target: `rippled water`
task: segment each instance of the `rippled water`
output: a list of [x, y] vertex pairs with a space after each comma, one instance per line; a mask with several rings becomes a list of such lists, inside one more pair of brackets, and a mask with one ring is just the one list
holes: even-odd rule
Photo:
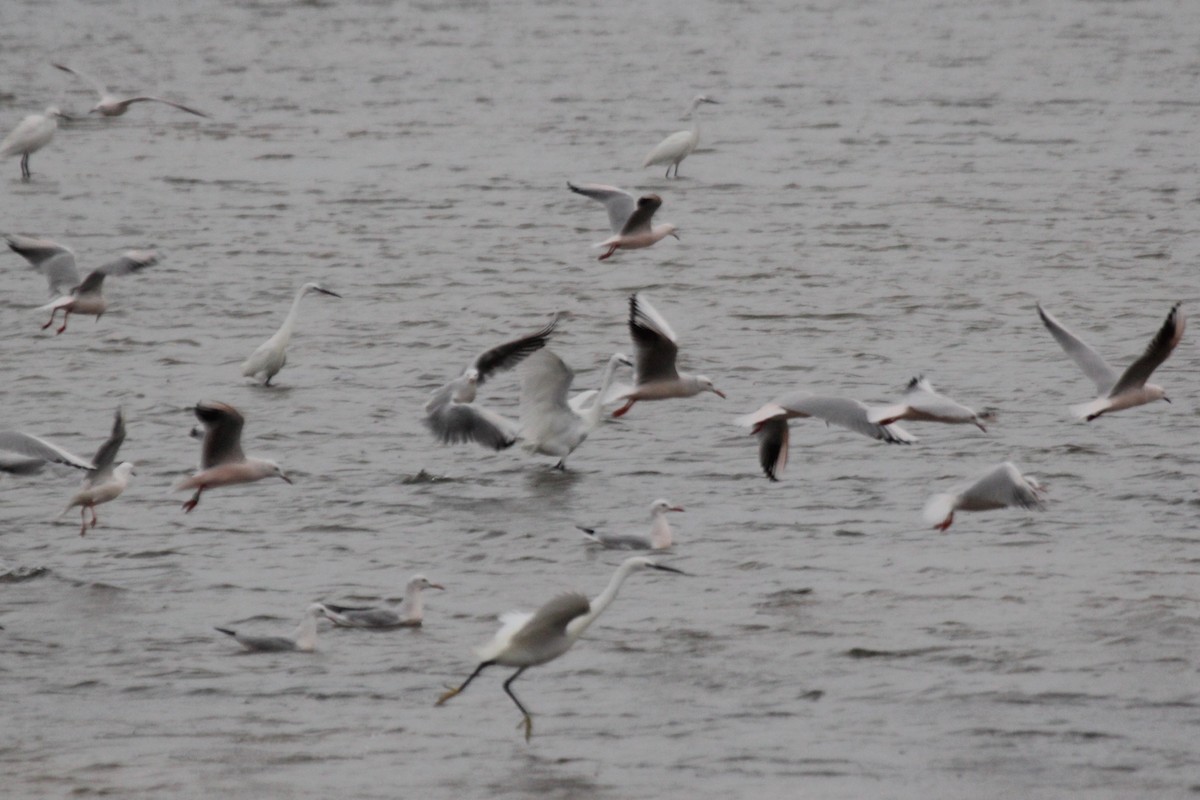
[[[14, 162], [0, 164], [2, 225], [73, 245], [85, 267], [130, 247], [158, 247], [164, 258], [152, 271], [106, 285], [112, 308], [98, 323], [76, 318], [62, 337], [39, 331], [44, 285], [14, 254], [3, 255], [4, 427], [31, 430], [90, 455], [122, 403], [139, 476], [85, 539], [54, 516], [77, 485], [74, 474], [3, 480], [0, 526], [0, 582], [0, 759], [9, 796], [391, 797], [420, 792], [459, 797], [1174, 797], [1199, 791], [1197, 353], [1191, 333], [1158, 376], [1175, 401], [1078, 424], [1065, 411], [1091, 391], [1036, 319], [1038, 299], [1117, 364], [1138, 354], [1175, 300], [1197, 300], [1197, 4], [1170, 2], [605, 3], [586, 9], [547, 3], [141, 3], [0, 5], [0, 117], [5, 128], [52, 101], [82, 112], [91, 98], [50, 60], [102, 75], [116, 90], [160, 93], [212, 112], [212, 122], [145, 104], [121, 118], [73, 123], [32, 159], [35, 180], [23, 185]], [[554, 347], [591, 386], [610, 352], [630, 348], [623, 319], [633, 290], [647, 291], [681, 336], [684, 367], [709, 374], [730, 397], [644, 405], [595, 433], [559, 475], [545, 458], [435, 445], [419, 422], [425, 396], [481, 349], [567, 311]], [[501, 609], [533, 607], [564, 587], [598, 592], [619, 557], [587, 552], [573, 524], [634, 528], [657, 495], [684, 504], [671, 561], [694, 577], [638, 575], [576, 650], [515, 684], [536, 720], [528, 746], [494, 669], [448, 706], [432, 708], [441, 686], [463, 679]], [[794, 424], [792, 461], [779, 485], [760, 476], [753, 443], [729, 420], [794, 387], [886, 402], [917, 372], [966, 403], [999, 411], [990, 433], [914, 424], [919, 444], [893, 448], [809, 421]], [[284, 633], [313, 599], [395, 600], [418, 569], [449, 588], [429, 599], [424, 631], [329, 631], [314, 654], [243, 656], [212, 625]], [[189, 407], [200, 399], [224, 399], [245, 411], [247, 450], [280, 459], [297, 481], [215, 491], [185, 517], [170, 486], [198, 460]], [[1009, 458], [1050, 484], [1048, 511], [961, 515], [947, 535], [926, 529], [919, 515], [926, 496]], [[607, 236], [601, 209], [565, 191], [565, 180], [597, 180], [658, 193], [684, 237], [598, 263], [589, 244]], [[324, 280], [346, 298], [310, 297], [277, 389], [241, 380], [237, 364], [278, 326], [297, 284]], [[674, 181], [637, 165], [701, 90], [723, 102], [704, 109], [702, 144]], [[486, 402], [514, 414], [517, 379], [510, 374], [485, 386]]]

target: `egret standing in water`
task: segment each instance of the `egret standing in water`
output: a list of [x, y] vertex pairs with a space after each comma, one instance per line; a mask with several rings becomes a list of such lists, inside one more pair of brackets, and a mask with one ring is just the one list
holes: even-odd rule
[[694, 121], [691, 130], [679, 131], [668, 136], [652, 149], [643, 162], [643, 168], [653, 165], [668, 164], [665, 177], [669, 178], [671, 174], [671, 166], [675, 168], [675, 177], [678, 178], [679, 163], [697, 148], [700, 133], [698, 117], [698, 108], [703, 104], [716, 104], [718, 102], [704, 95], [697, 95], [693, 100], [687, 115]]
[[58, 125], [58, 119], [67, 117], [56, 107], [50, 106], [41, 114], [27, 115], [0, 144], [0, 158], [20, 154], [22, 180], [29, 180], [31, 176], [29, 165], [30, 155], [45, 146], [53, 137]]
[[564, 593], [545, 604], [536, 613], [510, 612], [501, 615], [502, 626], [489, 643], [477, 651], [480, 663], [463, 684], [442, 694], [435, 705], [440, 706], [461, 692], [486, 668], [496, 664], [518, 668], [516, 672], [504, 682], [503, 688], [522, 713], [526, 740], [531, 739], [533, 718], [511, 690], [511, 684], [529, 667], [546, 663], [564, 654], [614, 600], [623, 582], [632, 572], [647, 568], [682, 574], [679, 570], [659, 564], [648, 558], [636, 556], [623, 561], [603, 592], [592, 600], [579, 593]]
[[265, 376], [264, 386], [269, 386], [272, 378], [286, 365], [286, 347], [292, 336], [298, 317], [301, 300], [307, 293], [316, 292], [340, 298], [340, 295], [323, 287], [316, 283], [310, 282], [303, 285], [297, 292], [289, 312], [281, 328], [271, 337], [257, 348], [242, 365], [242, 374], [246, 377], [251, 377], [261, 373]]

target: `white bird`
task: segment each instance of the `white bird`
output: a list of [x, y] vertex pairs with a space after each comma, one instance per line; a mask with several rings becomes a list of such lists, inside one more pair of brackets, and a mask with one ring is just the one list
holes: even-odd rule
[[336, 625], [343, 627], [387, 629], [402, 627], [420, 627], [423, 623], [423, 605], [422, 590], [431, 588], [444, 590], [444, 586], [430, 581], [423, 575], [417, 574], [407, 583], [403, 609], [406, 614], [402, 617], [390, 609], [379, 607], [361, 607], [343, 606], [326, 603], [321, 604], [325, 611], [325, 616]]
[[83, 489], [74, 495], [59, 516], [62, 516], [78, 505], [81, 509], [81, 523], [80, 536], [84, 536], [89, 526], [85, 514], [90, 509], [92, 516], [90, 527], [95, 528], [98, 522], [95, 506], [118, 498], [128, 486], [130, 477], [134, 473], [134, 464], [130, 462], [122, 462], [108, 473], [107, 477], [90, 481]]
[[512, 445], [517, 439], [518, 429], [515, 423], [474, 403], [478, 387], [484, 384], [491, 375], [511, 368], [533, 353], [545, 346], [557, 323], [557, 315], [551, 322], [537, 332], [492, 348], [477, 356], [461, 375], [433, 392], [425, 407], [425, 424], [444, 445], [472, 441], [495, 450], [502, 450]]
[[609, 359], [603, 370], [599, 389], [589, 389], [578, 392], [570, 398], [569, 405], [573, 410], [582, 415], [594, 413], [597, 417], [601, 417], [604, 404], [612, 402], [614, 394], [616, 371], [621, 366], [633, 368], [634, 364], [633, 359], [622, 353], [614, 353]]
[[630, 296], [629, 329], [636, 349], [635, 386], [625, 391], [617, 398], [626, 401], [622, 407], [613, 412], [613, 417], [620, 417], [627, 413], [636, 402], [689, 397], [708, 391], [722, 398], [727, 396], [715, 387], [709, 377], [677, 372], [676, 359], [678, 351], [677, 338], [670, 326], [645, 297], [635, 293]]
[[649, 247], [669, 235], [679, 240], [676, 226], [668, 223], [652, 225], [652, 218], [663, 202], [657, 194], [648, 194], [636, 199], [631, 194], [613, 186], [594, 184], [575, 185], [568, 181], [567, 185], [573, 191], [603, 203], [609, 216], [610, 226], [614, 235], [593, 247], [609, 249], [597, 260], [606, 260], [618, 249], [639, 249]]
[[889, 425], [900, 420], [935, 422], [950, 424], [973, 424], [983, 431], [987, 430], [983, 421], [992, 418], [990, 414], [981, 415], [972, 410], [937, 392], [923, 376], [918, 376], [911, 379], [907, 386], [902, 403], [890, 406], [871, 409], [868, 415], [869, 422], [884, 425]]
[[73, 251], [62, 245], [50, 240], [14, 234], [9, 234], [5, 238], [10, 249], [25, 258], [31, 268], [40, 271], [48, 281], [49, 291], [52, 296], [69, 292], [81, 282]]
[[631, 534], [613, 534], [598, 532], [594, 529], [581, 526], [577, 526], [589, 540], [609, 549], [640, 550], [659, 550], [671, 547], [673, 543], [672, 529], [666, 516], [667, 512], [684, 512], [683, 508], [673, 504], [668, 500], [660, 498], [651, 505], [651, 517], [652, 523], [649, 535]]
[[579, 593], [564, 593], [549, 601], [534, 613], [508, 612], [499, 616], [502, 626], [489, 643], [477, 650], [479, 665], [461, 685], [442, 694], [435, 705], [440, 706], [463, 691], [486, 668], [493, 665], [517, 667], [517, 671], [503, 683], [503, 688], [522, 713], [526, 740], [531, 739], [533, 718], [511, 690], [511, 685], [527, 668], [548, 662], [566, 653], [597, 618], [614, 600], [623, 582], [632, 572], [647, 568], [681, 574], [680, 570], [657, 563], [648, 558], [635, 556], [624, 561], [616, 571], [604, 591], [592, 600]]
[[190, 107], [168, 100], [151, 96], [137, 96], [123, 99], [111, 94], [103, 83], [87, 75], [67, 66], [55, 63], [53, 66], [63, 71], [74, 75], [92, 86], [98, 95], [99, 101], [88, 113], [97, 113], [107, 117], [120, 116], [126, 112], [132, 104], [142, 102], [155, 102], [162, 103], [197, 116], [208, 118], [209, 115]]
[[520, 429], [517, 435], [527, 452], [559, 457], [556, 468], [564, 471], [566, 458], [598, 427], [603, 417], [603, 399], [609, 391], [614, 372], [614, 364], [624, 363], [632, 367], [632, 361], [618, 354], [609, 359], [601, 388], [594, 392], [581, 392], [577, 397], [567, 400], [574, 373], [558, 356], [546, 348], [529, 356], [522, 368], [520, 404]]
[[0, 158], [20, 154], [22, 158], [20, 163], [22, 178], [27, 181], [31, 176], [29, 165], [30, 155], [43, 147], [52, 139], [60, 118], [68, 118], [58, 108], [50, 106], [43, 113], [27, 115], [0, 144]]
[[47, 440], [25, 433], [14, 431], [0, 431], [0, 471], [13, 474], [28, 475], [40, 472], [47, 463], [56, 463], [88, 471], [84, 484], [88, 486], [106, 479], [111, 474], [115, 458], [126, 434], [122, 410], [118, 408], [115, 413], [113, 425], [109, 437], [101, 446], [92, 460], [86, 460]]
[[202, 402], [195, 405], [194, 412], [205, 428], [200, 471], [177, 484], [175, 490], [195, 489], [194, 495], [182, 505], [185, 512], [190, 512], [198, 505], [202, 492], [208, 489], [257, 481], [269, 477], [278, 477], [288, 483], [293, 483], [275, 461], [244, 456], [240, 441], [244, 418], [236, 408], [222, 402]]
[[891, 444], [907, 444], [918, 440], [898, 425], [874, 423], [869, 420], [869, 407], [854, 399], [814, 395], [806, 391], [796, 391], [765, 404], [753, 413], [737, 418], [734, 423], [751, 428], [751, 433], [757, 436], [760, 444], [760, 463], [765, 474], [771, 481], [777, 481], [787, 462], [790, 435], [788, 419], [817, 417], [831, 425], [836, 425]]
[[71, 293], [58, 298], [37, 309], [50, 311], [50, 319], [40, 327], [44, 330], [52, 326], [58, 311], [63, 310], [62, 325], [57, 329], [56, 334], [62, 334], [66, 329], [70, 313], [95, 315], [97, 322], [107, 309], [108, 305], [102, 293], [103, 282], [107, 276], [120, 276], [137, 272], [158, 262], [156, 251], [131, 251], [124, 253], [121, 257], [90, 272], [79, 285], [72, 288]]
[[995, 467], [972, 484], [955, 492], [935, 495], [927, 502], [923, 514], [927, 522], [934, 525], [935, 529], [945, 531], [952, 524], [955, 511], [982, 511], [1014, 506], [1029, 509], [1041, 510], [1043, 506], [1042, 498], [1043, 488], [1033, 476], [1023, 476], [1012, 462], [1005, 462]]
[[294, 651], [311, 652], [316, 648], [318, 621], [325, 616], [323, 605], [314, 602], [308, 608], [304, 618], [291, 636], [249, 636], [240, 634], [235, 630], [219, 627], [215, 629], [233, 638], [249, 652], [277, 652]]
[[1090, 421], [1104, 414], [1142, 405], [1161, 399], [1170, 402], [1163, 387], [1147, 382], [1152, 373], [1169, 357], [1182, 338], [1187, 319], [1180, 309], [1181, 303], [1176, 303], [1171, 309], [1163, 325], [1153, 338], [1142, 355], [1119, 376], [1095, 351], [1066, 328], [1038, 304], [1037, 309], [1044, 324], [1065, 351], [1095, 384], [1100, 397], [1090, 402], [1072, 407], [1072, 414]]
[[341, 298], [340, 294], [327, 289], [316, 283], [310, 282], [304, 284], [296, 293], [289, 311], [280, 329], [253, 352], [241, 366], [243, 377], [250, 377], [260, 374], [265, 375], [264, 386], [269, 386], [272, 378], [283, 368], [287, 361], [286, 348], [293, 334], [298, 318], [301, 301], [305, 295], [313, 292]]
[[679, 164], [698, 146], [700, 133], [698, 108], [703, 104], [715, 104], [719, 102], [704, 95], [697, 95], [693, 100], [685, 118], [690, 116], [694, 122], [691, 130], [679, 131], [668, 136], [650, 151], [644, 160], [642, 168], [663, 163], [668, 165], [665, 177], [670, 178], [671, 166], [675, 167], [675, 177], [678, 178]]

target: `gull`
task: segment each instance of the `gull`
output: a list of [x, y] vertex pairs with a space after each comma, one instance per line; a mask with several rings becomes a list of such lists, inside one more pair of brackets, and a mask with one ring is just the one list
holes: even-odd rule
[[981, 415], [968, 408], [937, 392], [923, 376], [918, 376], [911, 379], [907, 386], [902, 403], [896, 405], [872, 409], [867, 416], [871, 423], [889, 425], [900, 420], [935, 422], [951, 424], [974, 424], [982, 431], [986, 432], [984, 420], [992, 418], [990, 414]]
[[1180, 309], [1181, 303], [1176, 303], [1171, 309], [1166, 319], [1141, 356], [1119, 375], [1095, 351], [1066, 328], [1038, 304], [1037, 309], [1044, 324], [1063, 349], [1095, 384], [1100, 397], [1090, 402], [1071, 407], [1072, 414], [1090, 421], [1104, 414], [1149, 403], [1159, 399], [1170, 402], [1162, 386], [1146, 383], [1152, 373], [1168, 358], [1180, 341], [1185, 330], [1186, 318]]
[[614, 236], [593, 246], [609, 248], [598, 260], [606, 260], [618, 249], [639, 249], [649, 247], [669, 235], [679, 240], [676, 226], [666, 223], [651, 226], [651, 220], [663, 201], [657, 194], [645, 195], [635, 200], [631, 194], [613, 186], [594, 184], [575, 185], [568, 181], [567, 185], [572, 191], [599, 201], [605, 205]]
[[56, 107], [50, 106], [43, 113], [27, 115], [0, 144], [0, 158], [20, 154], [22, 157], [20, 162], [22, 179], [29, 180], [31, 176], [29, 165], [30, 155], [45, 146], [53, 137], [58, 125], [58, 118], [69, 118]]
[[310, 652], [314, 650], [316, 645], [318, 622], [324, 615], [324, 607], [319, 603], [313, 603], [308, 607], [305, 617], [290, 637], [280, 636], [250, 636], [242, 635], [231, 629], [217, 627], [216, 630], [232, 637], [248, 651], [255, 652], [274, 652], [295, 651]]
[[240, 441], [244, 420], [242, 414], [233, 406], [220, 402], [201, 402], [195, 406], [194, 413], [204, 426], [205, 432], [202, 448], [201, 470], [176, 485], [175, 490], [195, 489], [194, 495], [183, 504], [184, 511], [189, 512], [197, 506], [204, 490], [225, 486], [252, 482], [276, 476], [288, 483], [293, 483], [275, 461], [244, 456]]
[[444, 590], [444, 586], [430, 581], [423, 575], [417, 574], [406, 584], [404, 605], [405, 617], [401, 616], [389, 609], [378, 607], [361, 607], [341, 606], [328, 603], [321, 604], [325, 612], [325, 616], [336, 625], [345, 627], [385, 629], [401, 627], [420, 627], [423, 623], [423, 603], [421, 590], [432, 588]]
[[544, 349], [529, 356], [522, 368], [520, 404], [520, 428], [517, 435], [527, 452], [560, 457], [556, 469], [565, 470], [565, 460], [603, 420], [603, 400], [610, 388], [615, 364], [624, 363], [632, 367], [632, 361], [620, 354], [613, 355], [606, 367], [601, 388], [593, 393], [581, 392], [576, 398], [567, 399], [574, 373], [554, 352]]
[[670, 178], [671, 166], [675, 167], [675, 177], [678, 178], [678, 166], [698, 145], [700, 132], [698, 109], [702, 104], [718, 104], [718, 102], [704, 95], [697, 95], [693, 100], [689, 109], [684, 118], [691, 117], [693, 121], [693, 129], [679, 131], [668, 136], [652, 149], [643, 162], [643, 168], [653, 165], [668, 164], [665, 177]]
[[52, 65], [58, 69], [76, 76], [93, 87], [99, 96], [99, 101], [88, 113], [98, 113], [106, 117], [121, 116], [129, 109], [130, 105], [140, 102], [156, 102], [165, 104], [194, 115], [207, 118], [209, 115], [190, 107], [161, 98], [150, 96], [138, 96], [122, 99], [110, 93], [104, 84], [89, 76], [67, 66], [56, 63]]
[[66, 330], [68, 317], [71, 313], [95, 315], [97, 322], [107, 309], [107, 302], [102, 293], [103, 282], [107, 276], [121, 276], [136, 272], [157, 263], [157, 255], [155, 251], [131, 251], [125, 253], [120, 257], [90, 272], [79, 285], [72, 288], [71, 293], [58, 298], [37, 309], [50, 311], [50, 319], [42, 326], [43, 330], [52, 326], [57, 313], [60, 309], [64, 312], [61, 326], [57, 329], [56, 334], [61, 334]]
[[442, 694], [435, 705], [440, 706], [463, 691], [486, 668], [493, 665], [517, 667], [517, 671], [504, 682], [503, 688], [522, 713], [523, 718], [518, 727], [524, 726], [526, 740], [531, 739], [533, 718], [511, 690], [511, 684], [529, 667], [549, 662], [567, 652], [606, 608], [612, 603], [625, 579], [634, 571], [652, 569], [682, 574], [680, 570], [660, 564], [648, 558], [635, 556], [624, 561], [615, 572], [604, 592], [591, 600], [579, 593], [564, 593], [549, 601], [534, 613], [508, 612], [499, 616], [502, 626], [489, 643], [477, 650], [479, 665], [461, 685]]
[[870, 422], [870, 408], [859, 401], [847, 398], [814, 395], [806, 391], [796, 391], [766, 404], [753, 413], [737, 418], [734, 423], [751, 428], [751, 433], [757, 436], [760, 444], [760, 463], [765, 474], [771, 481], [777, 481], [787, 462], [790, 433], [788, 419], [816, 417], [831, 425], [836, 425], [891, 444], [908, 444], [918, 440], [898, 425]]
[[134, 473], [134, 464], [130, 462], [123, 462], [110, 471], [105, 479], [91, 481], [79, 492], [75, 494], [59, 516], [63, 516], [78, 505], [81, 510], [81, 523], [80, 536], [84, 536], [89, 526], [85, 514], [90, 509], [92, 516], [90, 527], [95, 528], [98, 522], [95, 506], [118, 498], [128, 486], [130, 476]]
[[474, 403], [478, 386], [482, 386], [491, 375], [511, 368], [533, 353], [545, 346], [557, 323], [557, 315], [550, 323], [536, 332], [490, 349], [477, 356], [461, 375], [433, 392], [425, 407], [425, 424], [444, 445], [472, 441], [495, 450], [502, 450], [512, 445], [517, 439], [518, 429], [514, 423], [497, 414]]
[[636, 349], [635, 386], [625, 391], [617, 398], [626, 401], [622, 407], [613, 412], [613, 417], [620, 417], [627, 413], [636, 402], [691, 397], [708, 390], [722, 398], [726, 397], [706, 376], [681, 373], [676, 370], [677, 338], [670, 326], [645, 297], [635, 293], [630, 296], [629, 328]]
[[279, 330], [256, 349], [242, 365], [242, 374], [246, 377], [251, 377], [261, 373], [265, 376], [264, 386], [269, 386], [271, 380], [286, 364], [286, 347], [293, 333], [298, 317], [301, 300], [305, 295], [315, 292], [339, 298], [342, 296], [313, 282], [304, 284], [296, 293], [288, 314]]
[[646, 549], [657, 550], [669, 548], [673, 544], [672, 529], [666, 517], [667, 512], [684, 512], [683, 508], [673, 504], [668, 500], [660, 498], [651, 505], [652, 524], [649, 536], [633, 534], [614, 534], [598, 533], [595, 529], [577, 526], [589, 540], [610, 549], [639, 550]]
[[945, 531], [951, 526], [955, 511], [982, 511], [1014, 506], [1039, 510], [1043, 508], [1042, 495], [1044, 487], [1032, 476], [1023, 476], [1013, 462], [1005, 462], [995, 467], [972, 484], [952, 493], [936, 494], [927, 502], [923, 514], [927, 522], [934, 524], [935, 529]]
[[89, 486], [105, 480], [111, 475], [115, 459], [126, 433], [122, 411], [119, 407], [114, 414], [114, 421], [109, 438], [102, 444], [91, 461], [84, 459], [49, 441], [29, 434], [15, 431], [0, 431], [0, 472], [25, 475], [39, 473], [47, 463], [56, 463], [88, 471], [84, 485]]
[[75, 255], [70, 249], [50, 240], [14, 234], [9, 234], [5, 238], [10, 249], [25, 258], [31, 268], [41, 271], [48, 281], [51, 296], [70, 291], [80, 283], [80, 276], [76, 266]]

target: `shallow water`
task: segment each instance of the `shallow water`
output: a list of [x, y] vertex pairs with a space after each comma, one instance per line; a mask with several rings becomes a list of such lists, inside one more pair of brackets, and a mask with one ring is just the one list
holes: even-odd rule
[[[3, 127], [52, 101], [82, 113], [91, 99], [51, 59], [103, 76], [115, 89], [165, 95], [211, 112], [211, 122], [147, 103], [120, 118], [73, 123], [32, 159], [34, 181], [21, 184], [15, 162], [0, 165], [4, 227], [69, 243], [85, 268], [129, 247], [158, 247], [159, 266], [105, 286], [112, 308], [101, 320], [75, 319], [62, 337], [39, 331], [44, 285], [14, 254], [3, 255], [4, 426], [32, 431], [90, 455], [123, 404], [139, 476], [85, 539], [56, 514], [77, 485], [73, 474], [2, 480], [0, 561], [31, 572], [0, 579], [1, 762], [11, 796], [389, 797], [421, 790], [440, 796], [1176, 797], [1197, 792], [1198, 537], [1197, 352], [1190, 334], [1157, 376], [1175, 400], [1080, 424], [1066, 413], [1092, 390], [1037, 321], [1037, 299], [1118, 365], [1139, 354], [1173, 302], [1197, 297], [1197, 5], [1171, 2], [631, 3], [579, 9], [543, 3], [191, 3], [177, 9], [118, 1], [0, 6]], [[596, 432], [557, 474], [546, 458], [435, 445], [419, 421], [426, 395], [482, 349], [566, 312], [553, 346], [591, 387], [610, 352], [630, 348], [624, 320], [629, 292], [646, 291], [680, 334], [683, 367], [708, 374], [730, 397], [644, 405]], [[514, 684], [536, 721], [527, 746], [496, 668], [442, 709], [432, 705], [443, 685], [463, 679], [502, 609], [532, 607], [567, 587], [599, 592], [620, 556], [587, 551], [574, 524], [636, 529], [656, 496], [684, 505], [670, 562], [694, 576], [637, 575], [576, 650]], [[965, 403], [999, 412], [989, 433], [912, 423], [919, 444], [893, 448], [809, 421], [793, 424], [791, 462], [778, 485], [761, 477], [753, 442], [729, 420], [794, 387], [887, 402], [917, 372]], [[395, 600], [415, 570], [449, 587], [430, 597], [423, 631], [327, 631], [314, 655], [241, 655], [212, 625], [286, 633], [313, 599]], [[297, 481], [214, 491], [186, 517], [171, 486], [197, 462], [190, 405], [219, 398], [245, 411], [247, 451], [279, 459]], [[947, 535], [926, 528], [919, 514], [926, 497], [1008, 458], [1050, 485], [1047, 511], [960, 515]], [[599, 263], [589, 245], [607, 236], [602, 209], [564, 189], [569, 178], [658, 192], [683, 238]], [[346, 297], [309, 296], [277, 388], [242, 380], [237, 365], [280, 324], [296, 285], [322, 280]], [[638, 164], [700, 90], [722, 101], [704, 109], [702, 143], [673, 181]], [[480, 393], [493, 408], [515, 415], [516, 375], [501, 376]]]

